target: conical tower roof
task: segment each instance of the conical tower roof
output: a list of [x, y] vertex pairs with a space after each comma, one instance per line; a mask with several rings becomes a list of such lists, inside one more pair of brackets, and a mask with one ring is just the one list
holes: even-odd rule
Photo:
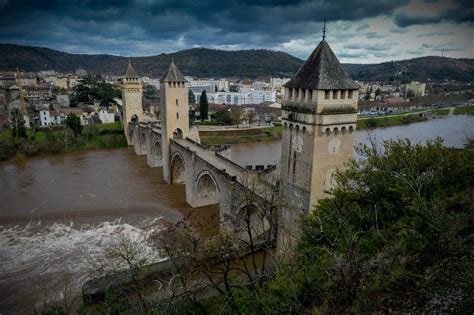
[[283, 86], [286, 87], [291, 88], [314, 89], [328, 90], [345, 89], [358, 89], [359, 87], [357, 83], [350, 78], [330, 47], [325, 40], [322, 40], [306, 61], [299, 70], [295, 77], [294, 77]]
[[130, 62], [131, 61], [129, 61], [127, 69], [125, 76], [125, 78], [130, 79], [137, 79], [139, 78], [135, 70], [132, 66]]
[[174, 63], [175, 62], [172, 62], [168, 70], [161, 79], [160, 81], [163, 82], [187, 82], [187, 81], [184, 76]]

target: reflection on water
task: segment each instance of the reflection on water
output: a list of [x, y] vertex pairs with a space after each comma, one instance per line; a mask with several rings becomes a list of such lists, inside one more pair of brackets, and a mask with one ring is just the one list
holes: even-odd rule
[[[452, 116], [443, 118], [431, 120], [424, 122], [401, 126], [356, 131], [354, 137], [354, 145], [361, 143], [369, 144], [369, 136], [379, 141], [383, 139], [388, 139], [407, 138], [414, 142], [425, 142], [428, 140], [433, 140], [439, 137], [443, 138], [445, 145], [451, 147], [462, 147], [468, 138], [474, 138], [474, 116]], [[232, 145], [231, 150], [231, 156], [233, 160], [242, 165], [253, 164], [279, 164], [281, 156], [281, 141], [274, 141], [270, 142]]]
[[[185, 203], [185, 188], [181, 185], [167, 185], [162, 178], [162, 168], [148, 168], [145, 157], [135, 155], [131, 149], [110, 150], [74, 153], [29, 159], [25, 164], [0, 164], [0, 295], [0, 313], [31, 313], [34, 305], [43, 300], [46, 294], [49, 298], [59, 298], [66, 276], [70, 276], [72, 291], [78, 293], [81, 286], [89, 276], [88, 268], [103, 255], [107, 245], [121, 236], [140, 241], [148, 252], [155, 254], [154, 249], [144, 241], [149, 233], [162, 229], [165, 221], [173, 223], [187, 217], [195, 226], [217, 228], [219, 217], [216, 206], [192, 209]], [[354, 141], [366, 143], [369, 134], [379, 139], [408, 137], [413, 141], [424, 141], [441, 136], [447, 146], [461, 147], [467, 137], [474, 137], [474, 117], [456, 116], [412, 125], [356, 132]], [[279, 164], [281, 151], [281, 141], [232, 145], [232, 159], [241, 164]]]

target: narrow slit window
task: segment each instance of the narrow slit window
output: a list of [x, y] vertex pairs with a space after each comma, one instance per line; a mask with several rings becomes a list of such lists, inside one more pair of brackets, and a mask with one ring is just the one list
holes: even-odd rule
[[330, 99], [330, 90], [326, 90], [325, 93], [325, 99]]

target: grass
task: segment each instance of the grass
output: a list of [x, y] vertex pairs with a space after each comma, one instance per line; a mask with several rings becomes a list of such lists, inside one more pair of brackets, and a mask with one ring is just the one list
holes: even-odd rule
[[449, 115], [449, 109], [434, 109], [436, 110], [432, 110], [432, 112], [438, 114], [436, 115], [445, 116]]
[[211, 145], [234, 144], [249, 142], [256, 142], [276, 140], [280, 139], [283, 131], [283, 126], [279, 125], [281, 126], [276, 126], [258, 129], [246, 129], [230, 131], [201, 131], [200, 134], [201, 142], [205, 145]]
[[454, 113], [454, 115], [474, 115], [474, 105], [466, 105], [468, 106], [459, 107], [455, 108]]
[[387, 127], [400, 125], [404, 125], [417, 122], [425, 121], [426, 118], [421, 117], [416, 114], [409, 115], [400, 115], [394, 116], [374, 117], [366, 119], [359, 119], [357, 122], [357, 128], [360, 129], [370, 128]]

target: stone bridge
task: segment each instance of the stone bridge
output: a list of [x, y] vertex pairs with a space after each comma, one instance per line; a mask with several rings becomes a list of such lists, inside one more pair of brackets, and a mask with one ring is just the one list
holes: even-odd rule
[[[260, 176], [261, 172], [249, 170], [228, 159], [225, 155], [201, 144], [189, 138], [184, 139], [177, 135], [170, 140], [169, 149], [170, 164], [168, 177], [164, 175], [164, 179], [169, 178], [168, 184], [185, 184], [186, 200], [189, 205], [194, 208], [210, 205], [219, 204], [222, 219], [233, 209], [249, 206], [242, 203], [238, 197], [245, 193], [251, 192], [263, 201], [267, 196], [269, 191], [274, 191], [274, 185]], [[132, 122], [129, 126], [130, 134], [130, 143], [137, 155], [146, 155], [149, 167], [163, 167], [163, 152], [166, 148], [162, 144], [162, 130], [159, 122], [142, 123], [137, 124]], [[163, 172], [167, 171], [164, 167]]]

